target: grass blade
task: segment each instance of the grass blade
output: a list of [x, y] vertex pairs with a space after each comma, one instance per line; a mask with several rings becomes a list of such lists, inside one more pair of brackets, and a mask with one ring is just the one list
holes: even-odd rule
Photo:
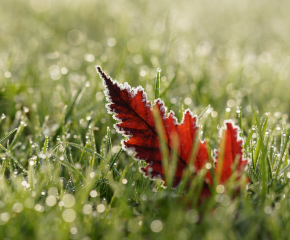
[[12, 155], [10, 151], [9, 151], [1, 144], [0, 143], [0, 147], [13, 161], [22, 171], [22, 172], [26, 173], [28, 172], [16, 158]]
[[12, 130], [8, 133], [2, 138], [0, 139], [0, 143], [6, 139], [12, 134], [19, 129], [17, 128], [16, 128]]
[[161, 69], [158, 68], [157, 71], [155, 79], [155, 99], [158, 99], [159, 98], [160, 90], [160, 83], [161, 75], [160, 77], [161, 73]]
[[174, 84], [177, 78], [179, 69], [180, 68], [180, 64], [178, 64], [176, 68], [175, 73], [173, 78], [170, 82], [168, 86], [166, 88], [160, 95], [159, 97], [161, 98], [165, 96], [169, 89], [171, 89], [172, 85]]
[[[81, 145], [69, 142], [64, 142], [64, 144], [67, 144], [77, 148], [81, 149], [85, 151], [93, 154], [97, 157], [101, 159], [108, 164], [109, 164], [106, 158], [105, 158], [101, 155], [96, 152], [92, 152], [94, 151], [90, 149], [82, 146]], [[118, 170], [114, 167], [113, 168], [113, 169], [118, 176], [122, 176], [121, 175]]]

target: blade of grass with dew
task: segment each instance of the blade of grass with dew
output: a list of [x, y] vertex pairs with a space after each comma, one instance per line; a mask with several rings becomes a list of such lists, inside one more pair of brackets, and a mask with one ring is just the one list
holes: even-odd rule
[[17, 159], [12, 155], [10, 151], [9, 151], [1, 144], [0, 143], [0, 148], [10, 157], [15, 164], [16, 165], [20, 168], [23, 173], [27, 173], [27, 171]]
[[12, 134], [19, 129], [17, 128], [16, 128], [12, 130], [3, 137], [0, 139], [0, 143], [6, 139]]
[[180, 99], [179, 112], [179, 121], [181, 122], [183, 118], [184, 110], [183, 99]]
[[216, 167], [216, 172], [214, 180], [213, 178], [214, 186], [215, 187], [219, 184], [223, 169], [224, 161], [225, 152], [226, 144], [226, 131], [223, 131], [219, 146], [219, 150], [217, 162]]
[[73, 99], [69, 107], [68, 108], [64, 118], [64, 123], [66, 124], [68, 120], [72, 114], [74, 106], [75, 106], [82, 96], [85, 91], [87, 82], [84, 82], [79, 88], [77, 92], [73, 98]]
[[115, 154], [110, 163], [110, 167], [109, 167], [110, 169], [111, 171], [113, 167], [115, 162], [116, 162], [119, 156], [123, 151], [123, 150], [121, 147], [118, 152], [116, 153], [118, 154]]
[[[278, 161], [278, 165], [276, 169], [276, 177], [277, 179], [280, 169], [280, 168], [282, 164], [283, 159], [286, 149], [288, 145], [289, 137], [289, 133], [287, 133], [284, 142], [282, 138], [281, 140], [282, 144], [283, 144], [281, 149], [280, 152], [280, 156]], [[282, 135], [283, 137], [283, 134]]]
[[202, 117], [211, 106], [212, 105], [208, 105], [202, 112], [198, 117], [198, 119], [199, 121]]
[[52, 151], [54, 152], [58, 150], [57, 149], [64, 143], [59, 143], [55, 145]]
[[[118, 159], [120, 155], [123, 151], [122, 146], [119, 151], [113, 156], [109, 166], [110, 172], [112, 170], [115, 163]], [[115, 180], [115, 171], [113, 171], [113, 177]]]
[[[268, 119], [266, 116], [266, 118], [262, 125], [262, 129], [260, 133], [259, 128], [256, 128], [256, 131], [259, 135], [259, 140], [256, 147], [254, 156], [253, 163], [254, 169], [258, 160], [259, 155], [262, 149], [261, 150], [262, 146], [263, 142], [262, 142], [264, 138], [267, 128], [267, 123]], [[256, 119], [257, 125], [260, 126], [260, 121], [257, 115]]]
[[287, 173], [290, 168], [290, 164], [288, 165], [280, 171], [280, 173], [278, 177], [280, 177], [284, 174]]
[[[67, 109], [66, 108], [66, 113], [65, 113], [63, 121], [64, 121], [64, 126], [67, 123], [73, 112], [73, 109], [77, 103], [80, 99], [84, 92], [86, 88], [86, 82], [84, 82], [79, 88], [77, 92], [73, 98], [72, 99], [71, 103]], [[63, 127], [61, 123], [58, 128], [55, 132], [53, 140], [55, 141], [56, 137], [61, 134]]]
[[112, 148], [112, 144], [110, 131], [110, 127], [107, 127], [106, 141], [105, 143], [106, 149], [106, 153], [107, 153], [111, 152]]
[[[119, 184], [121, 184], [123, 179], [124, 179], [125, 176], [127, 172], [127, 166], [123, 171], [119, 181]], [[110, 201], [109, 206], [111, 207], [116, 197], [116, 190], [115, 190], [113, 195]], [[107, 211], [104, 217], [104, 219], [106, 219], [109, 213], [109, 211]]]
[[248, 147], [250, 143], [252, 136], [254, 132], [254, 131], [252, 128], [251, 131], [247, 139], [246, 140], [245, 144], [244, 145], [244, 146], [245, 151]]
[[[91, 145], [93, 152], [95, 153], [96, 151], [96, 145], [94, 133], [92, 127], [93, 126], [89, 126], [89, 131], [90, 135]], [[95, 155], [94, 153], [92, 157], [90, 160], [89, 165], [89, 171], [90, 173], [93, 169], [94, 164], [95, 166]]]
[[[255, 116], [256, 115], [257, 132], [259, 135], [259, 140], [258, 144], [259, 144], [256, 149], [255, 158], [255, 163], [257, 163], [258, 157], [261, 151], [261, 157], [260, 155], [261, 162], [260, 160], [261, 170], [261, 179], [260, 183], [261, 189], [261, 199], [264, 201], [266, 199], [266, 195], [268, 192], [268, 180], [269, 176], [268, 176], [271, 166], [271, 164], [269, 167], [269, 162], [266, 154], [266, 148], [264, 145], [264, 134], [266, 131], [267, 123], [267, 119], [269, 118], [266, 118], [263, 126], [261, 126], [260, 121], [256, 112]], [[268, 167], [268, 172], [267, 169], [267, 165]]]
[[168, 190], [170, 189], [171, 192], [171, 187], [172, 187], [175, 175], [177, 165], [178, 157], [179, 142], [177, 134], [172, 134], [171, 138], [173, 143], [173, 149], [171, 155], [171, 161], [169, 163], [169, 177]]
[[157, 132], [160, 146], [162, 162], [162, 165], [164, 170], [165, 178], [166, 183], [170, 183], [169, 174], [169, 156], [168, 147], [166, 143], [165, 136], [165, 131], [162, 125], [162, 121], [159, 110], [155, 108], [153, 108], [153, 115]]
[[283, 191], [284, 189], [288, 184], [289, 183], [285, 183], [279, 186], [275, 189], [275, 193], [279, 193]]
[[20, 125], [17, 130], [16, 134], [15, 134], [13, 139], [9, 147], [10, 151], [11, 150], [18, 140], [24, 128], [24, 124], [20, 124]]
[[155, 99], [158, 99], [159, 98], [160, 90], [160, 85], [161, 73], [161, 69], [158, 68], [157, 71], [155, 79]]
[[241, 138], [243, 136], [243, 132], [242, 119], [242, 114], [241, 107], [237, 107], [237, 110], [236, 110], [238, 117], [237, 115], [239, 122], [240, 134], [239, 132]]
[[58, 162], [62, 165], [66, 167], [72, 171], [77, 173], [82, 179], [82, 180], [86, 180], [86, 179], [81, 172], [77, 169], [73, 165], [66, 161], [59, 160]]
[[169, 89], [171, 89], [172, 85], [174, 84], [177, 79], [178, 73], [180, 66], [180, 64], [178, 64], [175, 71], [174, 77], [172, 79], [169, 84], [160, 95], [159, 97], [161, 98], [165, 96]]
[[[105, 162], [105, 163], [109, 164], [106, 158], [105, 158], [101, 155], [96, 152], [92, 152], [94, 151], [90, 149], [82, 146], [81, 145], [69, 142], [64, 142], [64, 144], [67, 144], [77, 148], [81, 149], [90, 153], [95, 154], [95, 156], [99, 158]], [[114, 167], [113, 168], [113, 169], [119, 177], [120, 175], [121, 177], [121, 175], [118, 170]]]
[[48, 136], [45, 136], [45, 140], [42, 152], [44, 153], [42, 154], [46, 154], [48, 146]]
[[119, 74], [121, 71], [124, 65], [126, 58], [127, 53], [127, 49], [125, 46], [122, 50], [120, 55], [119, 58], [117, 66], [115, 67], [112, 75], [116, 79]]

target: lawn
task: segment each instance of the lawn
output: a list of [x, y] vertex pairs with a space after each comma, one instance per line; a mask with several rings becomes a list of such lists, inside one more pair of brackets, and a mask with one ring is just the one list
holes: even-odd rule
[[[106, 0], [2, 0], [0, 7], [0, 239], [6, 240], [21, 239], [78, 239], [82, 240], [105, 239], [177, 239], [181, 240], [194, 239], [222, 240], [231, 239], [288, 239], [290, 224], [290, 190], [289, 135], [290, 94], [286, 92], [290, 87], [290, 28], [289, 1], [250, 1], [206, 0], [200, 1]], [[164, 186], [160, 179], [153, 180], [145, 176], [139, 170], [145, 163], [134, 158], [134, 152], [122, 149], [122, 140], [126, 139], [113, 127], [116, 122], [106, 108], [107, 100], [104, 94], [105, 87], [96, 69], [96, 65], [101, 66], [104, 72], [121, 83], [127, 82], [132, 87], [143, 86], [151, 103], [159, 96], [180, 122], [187, 108], [198, 117], [199, 139], [206, 140], [209, 154], [219, 147], [220, 132], [226, 120], [232, 120], [241, 130], [239, 135], [243, 140], [243, 156], [248, 159], [248, 165], [242, 175], [250, 181], [245, 185], [232, 178], [222, 185], [214, 186], [208, 199], [201, 198], [198, 188], [203, 182], [204, 174], [193, 173], [188, 179], [190, 187], [180, 184], [174, 188]], [[159, 91], [155, 86], [160, 82]]]

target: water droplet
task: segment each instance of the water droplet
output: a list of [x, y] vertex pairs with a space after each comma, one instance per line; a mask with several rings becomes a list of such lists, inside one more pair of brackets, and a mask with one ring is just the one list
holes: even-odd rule
[[62, 215], [62, 216], [64, 220], [64, 221], [69, 222], [73, 222], [75, 220], [76, 216], [76, 214], [74, 210], [72, 209], [65, 209]]
[[158, 233], [156, 232], [160, 232], [163, 228], [163, 224], [162, 221], [158, 220], [153, 220], [150, 226], [150, 227], [152, 231]]
[[51, 195], [47, 197], [45, 202], [47, 206], [50, 206], [51, 207], [55, 205], [57, 201], [56, 197], [52, 195]]
[[96, 190], [92, 190], [90, 193], [90, 196], [93, 198], [97, 197], [98, 194]]
[[112, 47], [116, 45], [116, 39], [114, 38], [109, 38], [107, 42], [110, 47]]
[[74, 235], [75, 234], [77, 233], [77, 228], [76, 227], [72, 227], [70, 230], [70, 233]]
[[21, 185], [25, 187], [28, 183], [27, 184], [27, 180], [26, 182], [25, 180], [21, 182]]
[[29, 112], [29, 108], [27, 107], [23, 107], [24, 112], [27, 113]]
[[192, 223], [196, 223], [198, 221], [199, 217], [198, 212], [196, 210], [192, 209], [188, 211], [187, 211], [185, 215], [185, 220], [186, 218], [187, 222]]
[[17, 213], [18, 213], [22, 212], [23, 208], [23, 205], [20, 203], [15, 203], [12, 208], [12, 211], [16, 212]]
[[216, 189], [217, 193], [221, 193], [220, 194], [224, 192], [225, 189], [223, 185], [219, 184], [221, 185], [217, 185]]
[[70, 207], [74, 206], [75, 202], [75, 199], [73, 195], [71, 194], [65, 194], [63, 197], [62, 201], [64, 202], [64, 206], [67, 208], [72, 208]]
[[83, 207], [83, 213], [87, 215], [91, 214], [92, 212], [92, 206], [89, 204], [85, 204]]
[[105, 210], [105, 205], [104, 204], [101, 204], [97, 205], [97, 210], [99, 213], [103, 213]]
[[42, 205], [38, 204], [36, 204], [34, 208], [35, 208], [35, 210], [39, 212], [43, 212], [44, 211], [44, 207]]
[[212, 165], [211, 163], [206, 163], [205, 167], [207, 168], [205, 169], [211, 169]]
[[9, 213], [5, 212], [1, 214], [0, 217], [3, 222], [7, 222], [10, 218], [10, 217]]

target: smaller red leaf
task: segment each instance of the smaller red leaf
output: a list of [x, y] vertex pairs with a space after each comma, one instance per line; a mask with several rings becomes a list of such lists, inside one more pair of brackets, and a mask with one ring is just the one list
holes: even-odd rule
[[239, 127], [235, 125], [232, 121], [225, 121], [225, 129], [222, 130], [222, 138], [219, 145], [220, 150], [216, 152], [216, 165], [215, 172], [220, 174], [220, 183], [224, 183], [232, 176], [233, 170], [234, 162], [237, 161], [236, 171], [239, 179], [242, 170], [247, 166], [248, 160], [243, 158], [243, 140], [239, 136]]

